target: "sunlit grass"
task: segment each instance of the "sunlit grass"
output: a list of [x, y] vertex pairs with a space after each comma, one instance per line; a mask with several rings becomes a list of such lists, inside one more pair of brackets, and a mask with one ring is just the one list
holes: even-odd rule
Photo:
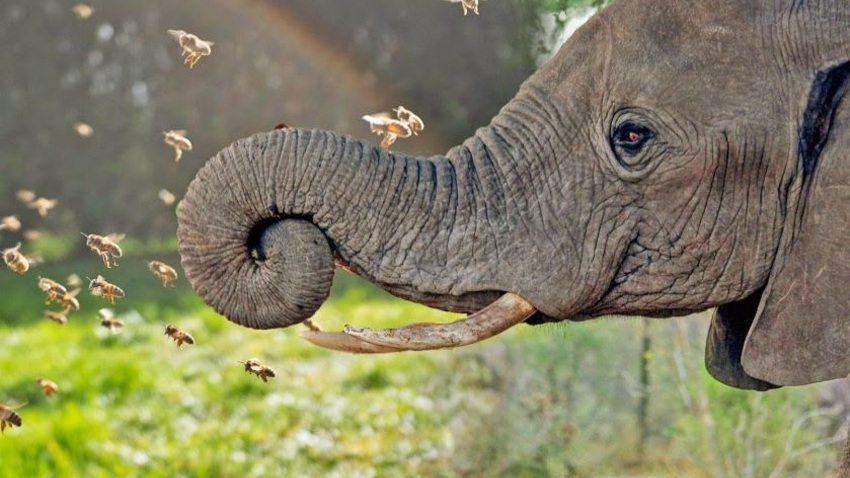
[[[184, 282], [174, 289], [164, 290], [144, 267], [142, 258], [130, 256], [106, 276], [128, 292], [114, 307], [127, 326], [116, 336], [99, 327], [96, 309], [107, 305], [100, 299], [81, 294], [82, 311], [69, 314], [69, 323], [63, 327], [41, 318], [43, 296], [35, 285], [37, 274], [62, 280], [70, 272], [91, 276], [103, 269], [96, 261], [72, 262], [33, 270], [27, 276], [1, 275], [0, 285], [6, 292], [0, 318], [0, 402], [26, 405], [19, 410], [25, 425], [0, 437], [0, 476], [316, 476], [334, 472], [341, 476], [369, 475], [380, 469], [392, 469], [415, 475], [426, 469], [444, 469], [449, 437], [444, 425], [451, 419], [428, 383], [448, 357], [406, 354], [395, 357], [361, 357], [328, 353], [298, 338], [297, 330], [254, 331], [234, 326], [201, 304]], [[409, 317], [440, 321], [447, 316], [403, 301], [386, 306], [382, 293], [350, 287], [351, 278], [340, 277], [331, 300], [316, 318], [321, 324], [339, 328], [344, 320], [383, 325]], [[238, 361], [257, 356], [276, 369], [278, 377], [265, 384], [245, 373]], [[178, 349], [163, 333], [165, 323], [174, 323], [194, 334], [197, 344]], [[34, 380], [42, 375], [59, 383], [60, 394], [46, 398]]]
[[[820, 476], [837, 462], [837, 444], [794, 454], [830, 435], [828, 417], [803, 417], [818, 407], [816, 386], [757, 394], [730, 389], [709, 378], [702, 365], [703, 318], [654, 323], [651, 368], [650, 434], [645, 457], [636, 455], [635, 404], [640, 391], [636, 380], [640, 321], [623, 319], [516, 329], [497, 339], [456, 351], [368, 356], [346, 355], [320, 349], [299, 338], [300, 325], [285, 330], [255, 331], [233, 325], [202, 304], [182, 278], [175, 289], [164, 289], [144, 265], [147, 259], [178, 263], [176, 254], [142, 249], [127, 254], [118, 268], [107, 270], [94, 258], [40, 266], [23, 277], [4, 270], [0, 276], [0, 402], [19, 405], [24, 425], [0, 435], [0, 477], [104, 476], [190, 477], [305, 476], [628, 476], [751, 477]], [[348, 323], [383, 326], [415, 321], [444, 321], [456, 317], [393, 298], [347, 274], [338, 273], [330, 300], [320, 309], [315, 321], [333, 331]], [[35, 285], [38, 274], [62, 280], [73, 271], [84, 277], [103, 273], [128, 292], [114, 307], [127, 326], [116, 336], [99, 327], [96, 310], [108, 304], [81, 292], [82, 311], [70, 314], [64, 327], [42, 319], [43, 296]], [[267, 385], [245, 373], [239, 361], [258, 356], [278, 373]], [[192, 332], [197, 344], [178, 349], [163, 332], [168, 322]], [[34, 380], [42, 375], [59, 383], [60, 394], [46, 398]]]

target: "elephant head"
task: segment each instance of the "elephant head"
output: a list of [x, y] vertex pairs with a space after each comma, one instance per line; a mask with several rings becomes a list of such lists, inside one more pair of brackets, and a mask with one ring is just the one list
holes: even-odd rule
[[850, 7], [845, 0], [619, 0], [597, 13], [532, 77], [490, 123], [444, 156], [415, 158], [326, 131], [287, 129], [259, 134], [237, 141], [210, 160], [192, 182], [179, 210], [179, 247], [186, 275], [199, 294], [229, 320], [254, 328], [286, 327], [309, 318], [327, 297], [335, 262], [400, 297], [441, 309], [475, 314], [453, 325], [421, 324], [383, 332], [349, 326], [344, 333], [308, 332], [308, 339], [338, 348], [368, 353], [462, 345], [494, 334], [514, 324], [587, 319], [611, 313], [669, 317], [717, 307], [708, 338], [707, 367], [716, 378], [735, 387], [760, 389], [825, 380], [850, 374], [850, 247], [844, 237], [850, 229], [850, 99], [845, 99], [850, 77]]

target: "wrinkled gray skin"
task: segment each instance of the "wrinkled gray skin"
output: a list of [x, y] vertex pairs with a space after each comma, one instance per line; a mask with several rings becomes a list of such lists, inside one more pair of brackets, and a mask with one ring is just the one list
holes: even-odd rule
[[335, 260], [395, 295], [441, 309], [474, 313], [507, 291], [519, 294], [539, 310], [529, 323], [586, 319], [606, 314], [632, 314], [666, 318], [717, 307], [707, 345], [707, 367], [714, 376], [731, 386], [763, 390], [777, 386], [815, 382], [850, 374], [850, 291], [850, 246], [844, 245], [850, 226], [850, 100], [844, 99], [850, 72], [850, 4], [846, 0], [618, 0], [588, 21], [547, 64], [531, 77], [491, 123], [442, 157], [413, 158], [330, 132], [287, 129], [253, 135], [224, 149], [199, 172], [179, 210], [180, 250], [188, 279], [207, 302], [233, 321], [254, 328], [284, 327], [306, 320], [327, 297]]

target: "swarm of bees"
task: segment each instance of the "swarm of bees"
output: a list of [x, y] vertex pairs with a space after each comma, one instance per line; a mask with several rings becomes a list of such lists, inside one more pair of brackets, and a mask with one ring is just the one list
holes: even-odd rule
[[125, 297], [125, 292], [120, 287], [105, 280], [102, 275], [98, 275], [95, 279], [90, 279], [89, 290], [92, 295], [103, 298], [111, 304], [114, 304], [115, 299]]
[[2, 252], [4, 261], [8, 268], [22, 275], [29, 270], [30, 265], [29, 260], [20, 251], [21, 243], [17, 243], [17, 245], [11, 248], [4, 249]]
[[121, 320], [115, 317], [113, 312], [111, 309], [103, 308], [98, 311], [98, 312], [101, 319], [100, 324], [103, 327], [109, 330], [113, 334], [117, 334], [124, 326], [124, 322]]
[[412, 135], [416, 135], [424, 129], [424, 123], [417, 115], [402, 106], [393, 110], [396, 114], [395, 119], [387, 112], [376, 113], [371, 115], [365, 115], [361, 118], [369, 123], [371, 132], [384, 137], [380, 145], [382, 148], [387, 149], [395, 142], [397, 138], [407, 138]]
[[181, 347], [184, 343], [192, 345], [195, 343], [194, 338], [187, 332], [175, 326], [168, 324], [165, 328], [165, 335], [173, 339], [177, 347]]
[[58, 385], [53, 381], [43, 377], [36, 379], [36, 383], [42, 388], [45, 395], [49, 397], [53, 395], [58, 392]]
[[[80, 304], [76, 297], [84, 285], [79, 275], [70, 273], [66, 281], [67, 287], [59, 282], [47, 277], [38, 277], [38, 287], [45, 295], [45, 305], [57, 303], [62, 310], [44, 310], [44, 317], [60, 325], [68, 323], [68, 312], [80, 310]], [[400, 106], [396, 110], [396, 118], [391, 118], [392, 125], [374, 125], [372, 131], [379, 131], [386, 136], [387, 148], [397, 138], [418, 134], [424, 127], [420, 118]], [[87, 246], [99, 256], [106, 268], [117, 266], [117, 260], [124, 255], [118, 243], [123, 236], [90, 234], [83, 233]], [[168, 30], [169, 34], [175, 38], [181, 46], [185, 64], [192, 68], [202, 57], [211, 55], [213, 43], [181, 30]], [[24, 275], [34, 264], [44, 261], [37, 254], [25, 255], [21, 252], [21, 242], [13, 247], [2, 249], [4, 263], [13, 271]], [[33, 190], [23, 189], [17, 191], [16, 199], [45, 218], [58, 204], [59, 200], [40, 197]], [[125, 297], [124, 290], [99, 275], [94, 279], [89, 279], [88, 289], [93, 296], [101, 297], [113, 305], [117, 298]], [[185, 130], [170, 130], [164, 132], [164, 142], [175, 150], [175, 163], [180, 161], [184, 151], [192, 151], [192, 145]], [[174, 287], [178, 274], [174, 268], [160, 261], [149, 261], [148, 268], [162, 283], [163, 287]], [[7, 427], [20, 427], [23, 422], [13, 407], [0, 403], [0, 432], [4, 432]], [[257, 359], [251, 359], [243, 363], [247, 372], [255, 375], [265, 382], [276, 376], [275, 371]], [[113, 333], [119, 333], [124, 326], [124, 322], [116, 317], [111, 309], [103, 308], [98, 311], [101, 326]], [[164, 334], [174, 340], [177, 347], [196, 343], [191, 334], [172, 325], [166, 325]], [[16, 233], [21, 230], [21, 223], [14, 214], [0, 218], [0, 230]], [[46, 396], [52, 396], [60, 391], [57, 382], [41, 377], [34, 380]], [[73, 125], [74, 132], [81, 138], [90, 138], [94, 133], [94, 128], [87, 123], [78, 122]], [[78, 19], [88, 19], [94, 11], [90, 6], [80, 3], [71, 9]], [[178, 198], [171, 192], [163, 188], [157, 195], [166, 206], [172, 206]], [[29, 229], [22, 234], [27, 241], [35, 241], [41, 233], [37, 230]], [[275, 128], [288, 128], [282, 123]]]
[[201, 40], [198, 36], [181, 30], [168, 30], [168, 33], [177, 40], [183, 50], [181, 56], [185, 56], [184, 63], [191, 68], [204, 56], [209, 56], [211, 53], [211, 48], [215, 42]]
[[0, 433], [4, 432], [7, 427], [11, 428], [16, 426], [21, 428], [22, 424], [21, 417], [15, 412], [13, 407], [0, 403]]
[[107, 268], [118, 265], [115, 259], [122, 257], [123, 253], [122, 249], [118, 246], [117, 241], [124, 236], [114, 235], [101, 236], [96, 234], [89, 234], [81, 233], [86, 239], [86, 246], [98, 254]]
[[259, 359], [253, 358], [242, 362], [238, 362], [243, 364], [246, 372], [256, 375], [259, 378], [264, 382], [268, 382], [268, 377], [274, 378], [276, 375], [274, 370], [264, 364]]
[[479, 15], [478, 6], [479, 8], [479, 0], [445, 0], [451, 3], [460, 3], [463, 9], [463, 13], [465, 17], [470, 10], [477, 15]]
[[163, 132], [165, 145], [166, 144], [173, 147], [175, 152], [175, 162], [179, 162], [182, 157], [183, 151], [192, 151], [192, 144], [188, 138], [186, 138], [187, 130], [170, 130], [166, 132]]

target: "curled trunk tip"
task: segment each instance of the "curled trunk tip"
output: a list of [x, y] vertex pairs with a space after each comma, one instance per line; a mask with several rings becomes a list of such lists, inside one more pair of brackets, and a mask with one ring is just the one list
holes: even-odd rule
[[310, 132], [287, 130], [260, 134], [238, 141], [220, 152], [204, 166], [190, 185], [178, 211], [178, 244], [186, 277], [204, 301], [231, 321], [247, 327], [261, 329], [284, 327], [298, 323], [312, 316], [329, 295], [334, 269], [332, 250], [327, 239], [320, 229], [305, 218], [288, 215], [278, 210], [275, 192], [269, 185], [277, 182], [278, 161], [290, 142], [297, 143], [299, 134], [310, 136]]

